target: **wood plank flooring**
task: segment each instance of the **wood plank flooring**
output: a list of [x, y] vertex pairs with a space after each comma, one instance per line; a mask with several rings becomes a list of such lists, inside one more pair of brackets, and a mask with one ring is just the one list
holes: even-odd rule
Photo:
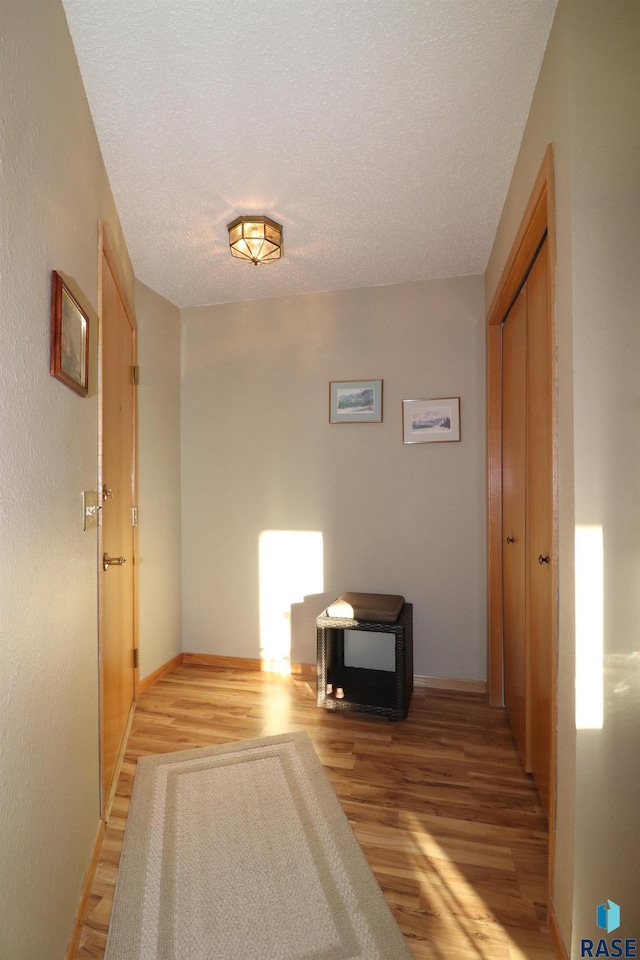
[[182, 664], [142, 694], [138, 703], [77, 953], [76, 960], [102, 960], [136, 763], [140, 756], [306, 729], [416, 960], [556, 960], [545, 919], [547, 849], [546, 823], [532, 780], [522, 770], [504, 712], [488, 706], [480, 695], [416, 689], [407, 721], [396, 723], [365, 715], [329, 713], [315, 706], [315, 684], [305, 679], [241, 670]]

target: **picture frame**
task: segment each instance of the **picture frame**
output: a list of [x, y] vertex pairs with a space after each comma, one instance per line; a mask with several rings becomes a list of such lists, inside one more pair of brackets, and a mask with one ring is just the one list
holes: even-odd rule
[[460, 397], [450, 397], [448, 398], [402, 400], [403, 444], [443, 442], [457, 442], [461, 441], [460, 420]]
[[329, 387], [329, 423], [381, 423], [383, 418], [383, 379], [371, 380], [331, 381]]
[[89, 318], [69, 289], [58, 272], [54, 270], [52, 274], [50, 373], [80, 396], [84, 397], [88, 396], [89, 378]]

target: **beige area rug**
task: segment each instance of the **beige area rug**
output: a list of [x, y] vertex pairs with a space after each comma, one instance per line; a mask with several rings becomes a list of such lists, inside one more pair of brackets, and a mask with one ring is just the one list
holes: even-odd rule
[[306, 733], [301, 732], [139, 759], [120, 867], [105, 960], [410, 960], [412, 956], [359, 846]]

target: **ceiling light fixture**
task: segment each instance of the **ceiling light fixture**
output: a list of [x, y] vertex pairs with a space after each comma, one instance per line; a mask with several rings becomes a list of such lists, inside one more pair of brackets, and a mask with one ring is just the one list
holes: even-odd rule
[[241, 216], [227, 225], [231, 253], [233, 257], [253, 262], [255, 264], [271, 262], [283, 257], [283, 250], [282, 225], [265, 216]]

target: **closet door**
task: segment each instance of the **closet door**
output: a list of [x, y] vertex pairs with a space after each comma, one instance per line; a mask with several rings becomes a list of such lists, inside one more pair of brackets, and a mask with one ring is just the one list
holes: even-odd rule
[[515, 741], [526, 770], [528, 761], [526, 604], [526, 484], [527, 450], [527, 297], [526, 286], [520, 293], [503, 324], [502, 331], [502, 419], [503, 453], [502, 481], [503, 497], [503, 589], [504, 699]]
[[552, 373], [552, 333], [548, 291], [548, 254], [544, 241], [502, 329], [503, 487], [503, 653], [505, 704], [524, 769], [532, 773], [543, 805], [548, 814], [553, 736], [552, 725], [555, 635], [552, 619], [552, 569], [553, 450], [551, 401]]
[[555, 675], [553, 660], [555, 648], [555, 633], [552, 621], [552, 568], [553, 449], [551, 395], [552, 378], [551, 361], [552, 332], [548, 293], [548, 255], [545, 241], [532, 267], [527, 280], [527, 424], [527, 505], [528, 601], [529, 615], [528, 630], [530, 657], [529, 668], [530, 741], [529, 748], [529, 765], [545, 810], [549, 813], [549, 786], [551, 770], [552, 716], [552, 686]]
[[[557, 403], [555, 321], [555, 235], [553, 149], [549, 145], [487, 316], [489, 572], [490, 702], [495, 706], [506, 703], [525, 768], [532, 773], [553, 832], [555, 819], [557, 694], [558, 573], [557, 462], [555, 427]], [[523, 373], [521, 354], [512, 341], [517, 339], [515, 327], [526, 313], [525, 369]], [[522, 532], [513, 500], [522, 504], [522, 441], [525, 445], [524, 484], [525, 522]], [[524, 600], [521, 580], [523, 565], [517, 556], [517, 535], [524, 537]], [[522, 391], [525, 395], [525, 427], [512, 424], [521, 415]], [[522, 608], [525, 612], [524, 642], [522, 638]]]

